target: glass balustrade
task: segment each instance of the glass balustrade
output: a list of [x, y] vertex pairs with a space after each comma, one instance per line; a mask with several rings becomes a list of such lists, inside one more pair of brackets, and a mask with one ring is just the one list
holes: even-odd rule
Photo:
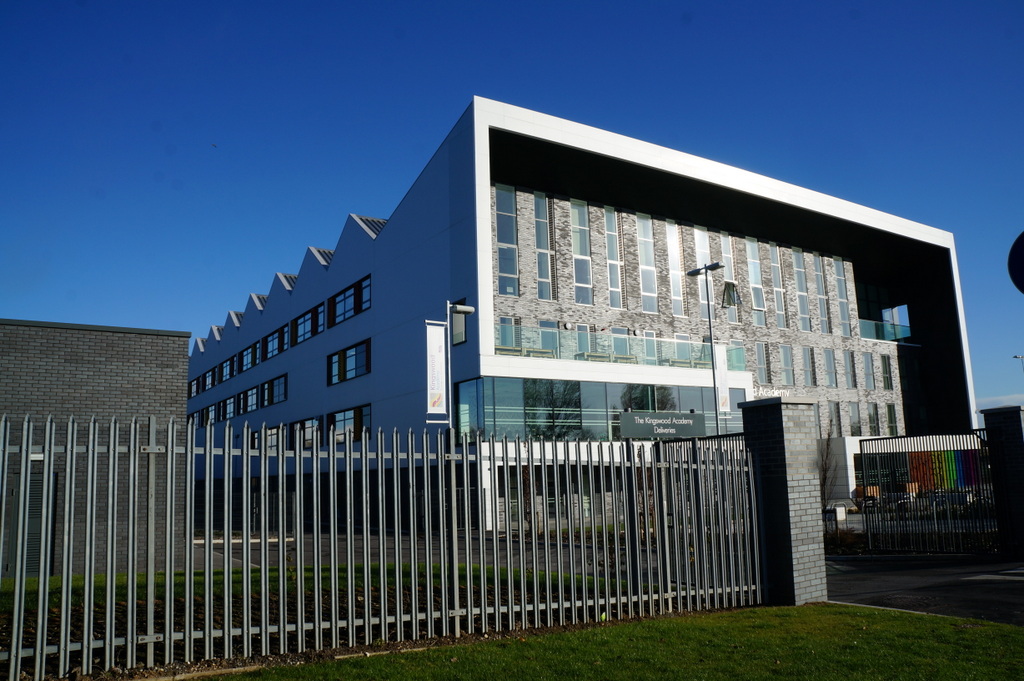
[[863, 320], [859, 320], [860, 333], [863, 338], [890, 341], [907, 341], [911, 335], [911, 329], [909, 326], [861, 319]]
[[[711, 358], [708, 343], [639, 336], [621, 333], [593, 332], [517, 325], [495, 324], [495, 354], [500, 355], [640, 365], [652, 365], [685, 368], [711, 369]], [[728, 370], [746, 370], [744, 348], [740, 346], [729, 346], [726, 352]]]

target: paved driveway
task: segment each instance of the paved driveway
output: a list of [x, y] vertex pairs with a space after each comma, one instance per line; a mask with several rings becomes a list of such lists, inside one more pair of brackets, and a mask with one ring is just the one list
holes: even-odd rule
[[976, 557], [897, 557], [865, 558], [830, 558], [826, 561], [829, 599], [837, 602], [887, 607], [927, 613], [967, 617], [1024, 626], [1024, 563], [993, 560]]

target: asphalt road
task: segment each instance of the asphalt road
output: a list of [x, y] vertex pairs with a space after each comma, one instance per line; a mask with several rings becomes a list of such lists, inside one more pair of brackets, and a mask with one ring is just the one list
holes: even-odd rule
[[831, 601], [899, 609], [925, 613], [967, 617], [1024, 626], [1024, 563], [975, 557], [935, 557], [833, 558], [826, 561], [829, 597]]

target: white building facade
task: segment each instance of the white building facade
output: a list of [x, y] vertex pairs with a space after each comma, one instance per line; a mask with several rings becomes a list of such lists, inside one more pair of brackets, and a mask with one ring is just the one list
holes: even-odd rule
[[549, 439], [618, 439], [622, 411], [692, 413], [706, 433], [740, 431], [739, 402], [785, 394], [816, 399], [822, 437], [915, 434], [972, 427], [974, 400], [955, 249], [949, 233], [705, 159], [490, 100], [476, 97], [388, 220], [350, 215], [333, 250], [309, 248], [297, 275], [277, 274], [267, 295], [250, 294], [245, 306], [195, 344], [190, 363], [189, 411], [199, 422], [289, 426], [289, 432], [349, 428], [423, 429], [427, 410], [425, 320], [444, 319], [448, 301], [475, 307], [451, 352], [452, 424], [461, 432]]

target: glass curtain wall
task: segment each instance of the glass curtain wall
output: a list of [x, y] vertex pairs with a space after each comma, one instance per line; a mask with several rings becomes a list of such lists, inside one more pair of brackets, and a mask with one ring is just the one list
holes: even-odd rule
[[[618, 420], [622, 411], [690, 412], [703, 415], [708, 433], [714, 432], [714, 395], [711, 387], [690, 387], [512, 378], [486, 377], [458, 384], [458, 431], [464, 433], [478, 433], [484, 436], [553, 440], [600, 440], [619, 439]], [[738, 432], [743, 429], [739, 410], [722, 413], [725, 432]], [[730, 388], [730, 402], [734, 405], [746, 400], [745, 390]]]

